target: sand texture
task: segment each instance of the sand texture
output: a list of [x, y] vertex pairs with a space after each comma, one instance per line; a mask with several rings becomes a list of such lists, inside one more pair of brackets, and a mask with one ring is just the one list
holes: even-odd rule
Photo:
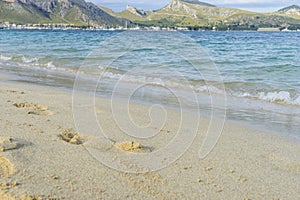
[[[175, 137], [178, 126], [176, 120], [180, 118], [179, 112], [172, 110], [167, 110], [169, 119], [163, 127], [149, 127], [158, 133], [157, 137], [146, 140], [140, 140], [124, 134], [115, 122], [110, 110], [110, 101], [106, 99], [96, 98], [95, 114], [101, 122], [102, 131], [111, 134], [106, 138], [98, 138], [88, 130], [79, 132], [73, 118], [72, 105], [72, 94], [44, 87], [6, 82], [1, 82], [0, 91], [0, 199], [74, 199], [78, 200], [93, 199], [194, 199], [273, 200], [277, 199], [288, 200], [295, 200], [300, 199], [299, 187], [300, 183], [300, 145], [296, 141], [276, 135], [265, 133], [246, 127], [226, 122], [221, 138], [211, 153], [204, 159], [199, 159], [198, 152], [203, 140], [209, 123], [207, 119], [200, 118], [198, 133], [191, 146], [180, 158], [167, 167], [157, 171], [140, 174], [125, 173], [106, 166], [93, 157], [87, 149], [89, 147], [116, 155], [135, 155], [142, 156], [146, 153], [157, 151]], [[131, 104], [132, 116], [137, 118], [137, 122], [145, 124], [149, 123], [147, 106]], [[83, 120], [88, 116], [82, 115]]]

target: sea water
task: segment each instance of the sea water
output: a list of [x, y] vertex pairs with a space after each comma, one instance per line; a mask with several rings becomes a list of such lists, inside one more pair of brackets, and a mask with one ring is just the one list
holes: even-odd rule
[[[85, 77], [85, 82], [82, 88], [83, 92], [96, 92], [96, 96], [128, 98], [127, 88], [134, 88], [138, 86], [135, 93], [130, 94], [130, 100], [150, 104], [162, 104], [171, 108], [179, 107], [178, 96], [174, 96], [173, 91], [180, 91], [180, 98], [184, 99], [187, 103], [184, 109], [192, 111], [200, 109], [202, 115], [210, 115], [213, 106], [218, 109], [218, 99], [216, 105], [212, 105], [211, 96], [221, 99], [226, 95], [226, 108], [220, 108], [214, 113], [217, 118], [222, 109], [226, 109], [226, 119], [250, 125], [262, 129], [300, 139], [300, 32], [284, 32], [274, 33], [252, 32], [162, 32], [156, 31], [150, 32], [142, 31], [126, 33], [133, 36], [130, 45], [138, 47], [116, 58], [101, 54], [97, 54], [99, 48], [107, 52], [118, 49], [126, 50], [127, 46], [116, 41], [110, 44], [103, 45], [106, 41], [124, 32], [118, 31], [9, 31], [0, 31], [0, 72], [16, 75], [14, 81], [44, 85], [66, 89], [72, 89], [76, 78], [79, 73], [81, 77]], [[182, 34], [198, 45], [203, 50], [198, 54], [209, 59], [210, 63], [204, 62], [200, 64], [203, 68], [195, 68], [189, 61], [184, 59], [187, 55], [180, 56], [164, 50], [164, 46], [173, 45], [169, 48], [179, 53], [182, 48], [189, 50], [189, 45], [180, 39], [175, 43], [170, 44], [166, 42], [168, 38], [177, 38], [178, 34]], [[204, 70], [211, 71], [219, 76], [218, 82], [212, 76], [203, 77]], [[123, 89], [116, 92], [115, 85], [121, 82]], [[198, 102], [192, 102], [192, 95], [197, 95]], [[155, 38], [155, 45], [144, 45], [153, 42], [150, 38]], [[145, 40], [136, 36], [144, 34]], [[106, 62], [112, 62], [106, 66], [101, 65]], [[215, 69], [208, 68], [213, 64]], [[195, 53], [192, 48], [190, 52]]]

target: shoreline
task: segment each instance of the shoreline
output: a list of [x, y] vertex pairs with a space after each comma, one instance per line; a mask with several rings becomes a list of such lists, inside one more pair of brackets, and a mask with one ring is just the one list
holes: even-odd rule
[[[203, 142], [209, 123], [208, 119], [202, 118], [198, 121], [200, 125], [192, 144], [179, 159], [160, 170], [141, 174], [125, 173], [105, 166], [86, 150], [86, 143], [93, 141], [93, 136], [88, 132], [77, 132], [81, 138], [72, 143], [63, 140], [58, 136], [67, 129], [77, 130], [73, 120], [72, 103], [72, 93], [62, 91], [48, 87], [10, 82], [3, 82], [3, 76], [0, 76], [1, 81], [0, 92], [1, 106], [0, 122], [0, 137], [5, 138], [11, 137], [13, 139], [0, 143], [5, 150], [0, 153], [1, 166], [0, 171], [0, 198], [17, 199], [39, 197], [43, 199], [51, 198], [66, 199], [74, 198], [79, 199], [128, 199], [132, 198], [147, 199], [186, 199], [222, 199], [226, 198], [235, 199], [298, 199], [297, 187], [300, 183], [300, 144], [286, 137], [261, 132], [242, 125], [235, 124], [226, 121], [222, 134], [216, 146], [205, 159], [199, 159], [198, 155], [199, 147]], [[96, 108], [95, 112], [98, 118], [103, 122], [102, 127], [105, 132], [111, 134], [109, 138], [118, 142], [129, 141], [132, 137], [123, 134], [122, 130], [114, 122], [114, 118], [110, 113], [110, 100], [98, 97], [95, 102]], [[167, 109], [168, 119], [164, 127], [152, 126], [158, 133], [157, 138], [153, 138], [139, 141], [142, 146], [151, 146], [154, 150], [159, 150], [175, 136], [179, 125], [176, 120], [180, 119], [180, 114], [176, 111]], [[133, 120], [143, 125], [149, 123], [148, 115], [149, 105], [131, 104]], [[192, 126], [193, 116], [187, 119], [187, 132]], [[124, 155], [122, 151], [113, 148], [113, 153]], [[83, 115], [81, 119], [90, 120]], [[21, 103], [27, 103], [22, 107]]]
[[[280, 127], [280, 130], [275, 130], [274, 128], [266, 127], [265, 128], [265, 124], [259, 124], [256, 122], [252, 123], [243, 119], [239, 119], [228, 117], [228, 113], [226, 110], [226, 121], [232, 124], [237, 125], [241, 125], [254, 130], [267, 133], [268, 134], [275, 135], [286, 138], [290, 140], [295, 140], [300, 143], [300, 136], [293, 132], [286, 133], [282, 132], [283, 128], [284, 127]], [[0, 82], [4, 82], [3, 81], [14, 84], [24, 84], [29, 86], [33, 86], [49, 88], [51, 90], [60, 91], [65, 92], [72, 95], [73, 89], [68, 87], [56, 86], [45, 84], [41, 85], [37, 85], [32, 82], [25, 81], [18, 77], [18, 75], [1, 72], [0, 75]], [[144, 101], [137, 99], [131, 101], [134, 104], [140, 104], [147, 107], [152, 105], [154, 103], [150, 101]], [[179, 112], [181, 110], [175, 105], [162, 104], [168, 109]], [[110, 98], [105, 94], [99, 95], [101, 94], [96, 94], [97, 98], [109, 100]], [[205, 113], [200, 116], [207, 119], [211, 118], [209, 111], [204, 111]], [[192, 110], [192, 108], [184, 108], [183, 110], [188, 113], [195, 114], [195, 111]], [[83, 95], [90, 95], [90, 91], [85, 92], [81, 91], [80, 93]], [[231, 98], [235, 98], [239, 100], [243, 101], [242, 97], [228, 96]], [[214, 116], [215, 119], [219, 120], [223, 117], [218, 116]], [[291, 105], [285, 104], [283, 106], [287, 106], [292, 107], [296, 105]], [[257, 99], [247, 99], [247, 101], [253, 101], [253, 100], [257, 101]], [[218, 99], [220, 94], [215, 94]], [[261, 103], [267, 104], [271, 102], [263, 102]], [[119, 97], [118, 100], [122, 100], [122, 97]], [[277, 105], [276, 106], [281, 106], [281, 104]], [[14, 80], [8, 80], [12, 78]], [[294, 107], [298, 109], [298, 106]], [[128, 84], [133, 84], [131, 83], [125, 83]], [[273, 113], [276, 114], [276, 112]]]
[[179, 27], [175, 28], [149, 27], [141, 27], [140, 29], [136, 29], [136, 27], [128, 28], [123, 27], [121, 28], [96, 28], [92, 27], [88, 28], [82, 28], [78, 27], [72, 28], [51, 28], [31, 27], [27, 27], [24, 25], [20, 25], [23, 27], [17, 28], [0, 29], [0, 31], [169, 31], [190, 32], [249, 32], [270, 33], [279, 33], [277, 32], [291, 33], [300, 32], [300, 29], [286, 30], [284, 29], [280, 30], [279, 27], [274, 30], [271, 29], [273, 28], [263, 28], [267, 30], [259, 30], [259, 28], [255, 30], [251, 29], [246, 29], [236, 30], [232, 29], [228, 30], [222, 30], [204, 29], [200, 29], [202, 28], [196, 29], [181, 28]]

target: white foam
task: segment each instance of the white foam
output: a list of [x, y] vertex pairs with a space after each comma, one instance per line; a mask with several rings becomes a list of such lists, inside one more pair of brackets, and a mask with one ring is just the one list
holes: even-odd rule
[[300, 105], [300, 94], [294, 101], [294, 102], [296, 105]]
[[107, 78], [111, 79], [116, 80], [138, 84], [142, 84], [149, 85], [166, 87], [173, 88], [184, 89], [189, 88], [195, 91], [196, 92], [205, 92], [217, 94], [223, 94], [226, 92], [216, 87], [211, 85], [197, 86], [196, 87], [188, 84], [188, 83], [181, 82], [177, 80], [171, 79], [167, 79], [160, 77], [143, 76], [139, 75], [126, 74], [122, 74], [110, 72], [104, 72], [102, 75], [103, 78]]
[[12, 58], [13, 57], [7, 56], [3, 56], [5, 55], [0, 54], [0, 60], [7, 61], [11, 60]]
[[246, 92], [246, 93], [239, 94], [236, 96], [243, 97], [253, 97], [251, 94]]
[[38, 58], [26, 58], [24, 55], [22, 58], [22, 62], [24, 63], [28, 63], [37, 62], [38, 60]]
[[106, 72], [101, 75], [105, 78], [116, 79], [121, 79], [122, 77], [122, 75], [121, 74], [117, 74], [110, 72]]
[[57, 69], [55, 65], [54, 66], [53, 62], [49, 62], [48, 64], [47, 62], [47, 68], [50, 69], [56, 70]]
[[205, 86], [200, 86], [195, 88], [195, 91], [200, 92], [206, 92], [218, 94], [223, 94], [226, 92], [224, 91], [223, 91], [211, 85], [203, 85]]
[[272, 102], [280, 102], [291, 103], [292, 101], [291, 97], [289, 92], [285, 91], [282, 91], [278, 92], [270, 92], [266, 93], [264, 92], [259, 93], [259, 97], [260, 99]]
[[238, 97], [255, 98], [266, 101], [276, 103], [281, 103], [295, 105], [300, 105], [300, 95], [296, 96], [293, 97], [288, 91], [278, 91], [280, 92], [274, 91], [276, 92], [260, 92], [255, 94], [247, 93], [239, 94], [237, 95]]

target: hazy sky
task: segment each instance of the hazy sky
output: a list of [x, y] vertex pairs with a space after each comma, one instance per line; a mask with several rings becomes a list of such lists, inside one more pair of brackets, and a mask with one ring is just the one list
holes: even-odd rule
[[[225, 7], [239, 8], [254, 11], [260, 12], [264, 12], [275, 11], [279, 9], [293, 4], [300, 5], [300, 0], [201, 0], [201, 1], [213, 4], [218, 6]], [[169, 3], [172, 0], [86, 0], [92, 2], [98, 5], [104, 6], [112, 9], [115, 11], [120, 11], [125, 9], [126, 5], [129, 5], [146, 10], [153, 10], [161, 8]]]

